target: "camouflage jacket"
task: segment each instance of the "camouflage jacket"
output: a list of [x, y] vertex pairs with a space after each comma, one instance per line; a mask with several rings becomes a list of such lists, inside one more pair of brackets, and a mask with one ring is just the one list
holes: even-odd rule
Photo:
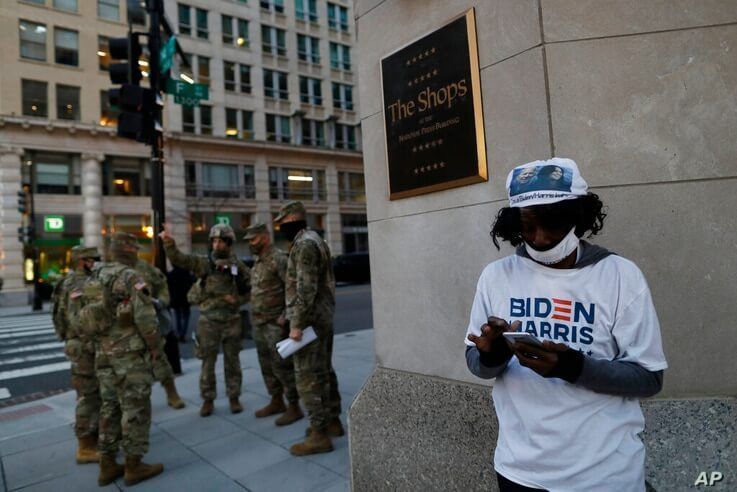
[[80, 326], [84, 332], [96, 335], [99, 343], [97, 349], [102, 355], [113, 356], [133, 352], [141, 352], [147, 349], [155, 351], [158, 345], [159, 337], [156, 316], [149, 290], [145, 282], [136, 271], [120, 263], [112, 262], [103, 265], [95, 270], [94, 277], [86, 283], [83, 290], [84, 306], [80, 312]]
[[290, 321], [290, 328], [303, 329], [315, 323], [330, 323], [334, 314], [335, 304], [335, 283], [332, 266], [330, 250], [326, 242], [313, 230], [305, 229], [296, 236], [290, 249], [287, 271], [286, 292], [286, 316]]
[[86, 282], [91, 278], [92, 275], [83, 270], [72, 270], [58, 282], [53, 294], [53, 303], [52, 318], [56, 333], [59, 339], [66, 340], [80, 337], [82, 334], [79, 329], [79, 312], [82, 306], [83, 289]]
[[[172, 239], [164, 241], [165, 252], [171, 263], [194, 273], [198, 279], [188, 295], [188, 299], [191, 303], [199, 305], [201, 315], [208, 320], [216, 322], [228, 321], [240, 317], [240, 306], [249, 301], [251, 288], [250, 281], [250, 269], [233, 254], [228, 259], [213, 259], [209, 256], [204, 256], [184, 253], [179, 250]], [[224, 298], [228, 295], [234, 297], [236, 302], [230, 302]]]
[[169, 306], [170, 298], [166, 277], [160, 270], [149, 263], [139, 259], [133, 268], [144, 280], [150, 290], [151, 297], [158, 300], [164, 308]]
[[288, 257], [286, 253], [270, 245], [262, 254], [258, 256], [251, 271], [251, 280], [252, 284], [251, 301], [252, 320], [254, 324], [263, 324], [275, 320], [285, 314], [285, 286]]

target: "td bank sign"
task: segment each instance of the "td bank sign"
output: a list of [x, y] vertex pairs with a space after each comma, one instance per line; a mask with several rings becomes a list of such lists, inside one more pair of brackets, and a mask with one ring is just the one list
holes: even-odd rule
[[64, 232], [64, 228], [65, 224], [64, 220], [64, 216], [56, 215], [45, 215], [44, 218], [44, 232]]

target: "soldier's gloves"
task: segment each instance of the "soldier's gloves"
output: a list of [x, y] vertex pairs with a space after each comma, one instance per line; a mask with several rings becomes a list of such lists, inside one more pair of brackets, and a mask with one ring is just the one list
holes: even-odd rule
[[558, 362], [551, 372], [543, 376], [546, 378], [556, 377], [564, 380], [570, 383], [574, 383], [579, 377], [582, 371], [584, 362], [584, 355], [576, 350], [570, 348], [558, 353]]

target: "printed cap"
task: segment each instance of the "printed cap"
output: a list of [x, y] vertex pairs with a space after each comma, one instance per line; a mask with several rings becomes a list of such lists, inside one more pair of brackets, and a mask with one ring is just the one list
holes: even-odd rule
[[280, 210], [279, 214], [274, 220], [275, 223], [279, 223], [287, 216], [291, 214], [298, 213], [305, 214], [305, 209], [304, 204], [300, 201], [290, 201], [282, 206]]
[[111, 242], [111, 248], [119, 248], [123, 246], [128, 246], [140, 249], [137, 239], [137, 237], [133, 234], [125, 232], [115, 232], [112, 237]]
[[244, 237], [245, 240], [249, 240], [259, 235], [265, 233], [269, 233], [266, 224], [262, 223], [257, 223], [247, 227], [245, 236]]
[[74, 246], [71, 250], [71, 256], [73, 263], [80, 259], [93, 259], [98, 260], [100, 259], [100, 255], [96, 247], [86, 247], [80, 245]]
[[525, 207], [550, 204], [586, 195], [588, 191], [588, 185], [581, 175], [576, 163], [572, 159], [555, 157], [551, 159], [534, 161], [516, 167], [509, 173], [506, 183], [510, 207]]

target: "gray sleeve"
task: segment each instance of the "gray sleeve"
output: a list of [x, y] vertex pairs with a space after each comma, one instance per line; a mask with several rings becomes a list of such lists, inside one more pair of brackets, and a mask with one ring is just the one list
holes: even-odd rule
[[467, 366], [472, 373], [479, 378], [490, 379], [497, 377], [503, 373], [506, 368], [509, 359], [504, 360], [501, 364], [493, 366], [488, 366], [482, 363], [481, 359], [481, 355], [478, 349], [475, 347], [466, 346], [466, 356]]
[[650, 371], [632, 362], [614, 361], [585, 357], [580, 375], [574, 383], [595, 392], [617, 396], [645, 398], [655, 395], [662, 389], [663, 379], [663, 371]]

